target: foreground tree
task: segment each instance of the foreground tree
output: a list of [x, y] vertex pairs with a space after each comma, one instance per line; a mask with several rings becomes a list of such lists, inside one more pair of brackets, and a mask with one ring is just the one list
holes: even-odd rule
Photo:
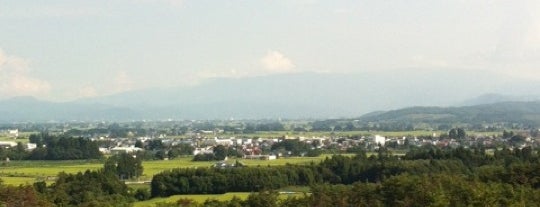
[[130, 206], [133, 199], [129, 196], [127, 186], [114, 175], [101, 170], [97, 171], [91, 171], [87, 170], [86, 172], [74, 174], [59, 173], [57, 181], [53, 184], [47, 187], [44, 182], [39, 182], [34, 185], [37, 190], [58, 206]]
[[3, 184], [0, 188], [0, 206], [32, 207], [38, 206], [42, 207], [53, 206], [53, 204], [49, 202], [42, 197], [36, 192], [32, 186], [4, 186]]

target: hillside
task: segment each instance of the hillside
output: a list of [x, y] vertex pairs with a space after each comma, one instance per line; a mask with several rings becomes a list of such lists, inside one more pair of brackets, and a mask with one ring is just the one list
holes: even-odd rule
[[[485, 92], [481, 90], [470, 90], [471, 84], [481, 85], [494, 92], [501, 91], [491, 84], [497, 76], [473, 74], [449, 74], [440, 72], [420, 71], [412, 73], [407, 71], [397, 72], [380, 72], [350, 74], [300, 73], [234, 78], [216, 78], [193, 85], [162, 88], [150, 88], [130, 91], [104, 96], [89, 97], [66, 102], [55, 102], [40, 100], [30, 97], [16, 97], [0, 101], [0, 122], [41, 121], [88, 121], [105, 120], [118, 121], [143, 120], [159, 120], [174, 119], [178, 120], [201, 119], [276, 119], [280, 118], [291, 119], [318, 119], [351, 118], [373, 111], [377, 112], [363, 118], [391, 116], [380, 111], [418, 105], [433, 106], [448, 106], [455, 105]], [[413, 113], [407, 118], [433, 119], [437, 121], [456, 120], [455, 113], [434, 112], [434, 114]], [[436, 77], [417, 82], [408, 80], [427, 76], [450, 77], [471, 83], [458, 86], [451, 83], [441, 83]], [[473, 99], [469, 103], [483, 103], [504, 100], [523, 101], [513, 97], [488, 95]], [[474, 110], [478, 117], [491, 111]], [[423, 110], [438, 111], [444, 108], [419, 108]], [[402, 120], [408, 117], [392, 116]], [[529, 88], [539, 88], [532, 84]], [[517, 84], [510, 88], [519, 88]], [[535, 100], [532, 96], [526, 100]], [[505, 116], [498, 119], [505, 119], [510, 116]], [[457, 113], [458, 118], [463, 116]]]
[[367, 114], [361, 117], [359, 120], [373, 122], [385, 122], [436, 123], [494, 123], [498, 122], [529, 123], [540, 123], [540, 102], [500, 102], [502, 103], [487, 104], [471, 106], [457, 107], [412, 107], [388, 111], [383, 113]]
[[59, 121], [73, 121], [114, 120], [122, 120], [137, 119], [141, 117], [141, 113], [131, 109], [123, 107], [119, 107], [102, 104], [91, 103], [55, 102], [51, 102], [38, 100], [32, 97], [17, 97], [6, 100], [0, 101], [0, 122], [36, 122]]

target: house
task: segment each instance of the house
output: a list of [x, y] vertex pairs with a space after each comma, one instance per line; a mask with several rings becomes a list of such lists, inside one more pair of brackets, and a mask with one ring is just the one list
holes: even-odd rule
[[381, 144], [379, 145], [384, 146], [386, 141], [386, 138], [382, 136], [378, 135], [375, 135], [374, 140], [373, 140], [375, 144], [378, 144], [376, 145]]
[[215, 136], [214, 140], [217, 146], [218, 145], [229, 146], [233, 145], [234, 141], [233, 143], [232, 139], [223, 139], [216, 137]]
[[275, 155], [244, 155], [244, 159], [252, 159], [269, 160], [273, 160], [277, 159], [277, 156]]
[[31, 151], [37, 148], [37, 144], [33, 143], [27, 143], [26, 145], [26, 149], [29, 151]]
[[213, 147], [207, 147], [205, 148], [195, 148], [193, 152], [193, 155], [204, 154], [213, 154]]
[[7, 132], [8, 137], [12, 138], [16, 138], [14, 139], [18, 138], [19, 134], [19, 130], [17, 129], [13, 129], [15, 130], [8, 130], [8, 134]]
[[111, 149], [110, 148], [110, 153], [113, 154], [128, 153], [132, 153], [144, 150], [142, 148], [134, 147], [135, 146], [131, 146], [129, 147], [115, 147]]

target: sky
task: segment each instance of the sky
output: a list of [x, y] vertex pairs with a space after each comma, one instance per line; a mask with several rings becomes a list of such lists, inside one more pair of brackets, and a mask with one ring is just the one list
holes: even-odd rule
[[508, 1], [504, 0], [456, 0], [450, 1], [428, 0], [394, 0], [378, 1], [356, 0], [147, 0], [50, 0], [46, 1], [28, 0], [0, 0], [0, 98], [19, 96], [33, 96], [47, 100], [62, 101], [106, 95], [138, 89], [192, 86], [213, 78], [244, 78], [256, 76], [307, 72], [340, 74], [403, 70], [429, 70], [462, 73], [492, 73], [518, 80], [540, 81], [540, 2], [533, 0]]

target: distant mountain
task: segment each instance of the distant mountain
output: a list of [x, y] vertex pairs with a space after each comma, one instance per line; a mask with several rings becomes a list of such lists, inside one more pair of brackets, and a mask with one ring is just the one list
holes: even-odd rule
[[475, 105], [488, 104], [504, 102], [525, 102], [540, 101], [540, 96], [530, 96], [532, 95], [526, 96], [511, 95], [493, 94], [486, 94], [470, 99], [469, 99], [461, 103], [460, 106], [471, 106]]
[[0, 101], [0, 122], [11, 122], [58, 121], [65, 121], [76, 120], [80, 121], [99, 120], [125, 120], [131, 118], [140, 118], [141, 114], [131, 109], [119, 107], [109, 106], [102, 104], [67, 103], [59, 103], [43, 101], [38, 100], [32, 97], [17, 97], [6, 100]]
[[[252, 77], [234, 78], [218, 78], [207, 80], [197, 85], [186, 87], [154, 88], [132, 91], [106, 96], [81, 99], [69, 102], [47, 102], [28, 97], [20, 97], [0, 101], [0, 121], [6, 122], [15, 121], [37, 121], [100, 120], [123, 121], [137, 120], [192, 119], [244, 119], [285, 118], [296, 119], [313, 118], [320, 119], [357, 117], [368, 112], [395, 109], [411, 106], [450, 106], [480, 94], [501, 92], [507, 88], [520, 89], [519, 93], [526, 94], [540, 87], [537, 83], [518, 81], [514, 83], [505, 82], [505, 85], [498, 85], [500, 77], [494, 74], [457, 73], [433, 70], [393, 70], [357, 74], [311, 73], [282, 74]], [[387, 113], [376, 112], [364, 117], [378, 117]], [[459, 80], [459, 83], [443, 80]], [[492, 98], [494, 102], [503, 98]]]
[[540, 102], [503, 102], [501, 103], [487, 104], [471, 106], [455, 107], [412, 107], [389, 111], [382, 113], [371, 115], [364, 115], [359, 119], [363, 121], [380, 122], [401, 122], [418, 123], [420, 122], [429, 123], [487, 123], [504, 122], [527, 123], [533, 123], [540, 124]]
[[[159, 89], [148, 89], [77, 101], [84, 103], [98, 103], [141, 110], [155, 118], [204, 119], [224, 119], [233, 117], [238, 119], [265, 118], [328, 118], [355, 117], [373, 111], [393, 109], [416, 105], [439, 106], [451, 105], [458, 100], [464, 100], [484, 92], [483, 90], [470, 90], [470, 87], [484, 86], [487, 92], [497, 88], [491, 85], [496, 77], [488, 74], [465, 74], [447, 73], [443, 71], [412, 70], [402, 71], [381, 71], [357, 74], [313, 73], [282, 74], [242, 78], [218, 78], [206, 81], [196, 86]], [[455, 79], [467, 84], [457, 84], [453, 82], [443, 81], [437, 77], [444, 77], [448, 79]]]

